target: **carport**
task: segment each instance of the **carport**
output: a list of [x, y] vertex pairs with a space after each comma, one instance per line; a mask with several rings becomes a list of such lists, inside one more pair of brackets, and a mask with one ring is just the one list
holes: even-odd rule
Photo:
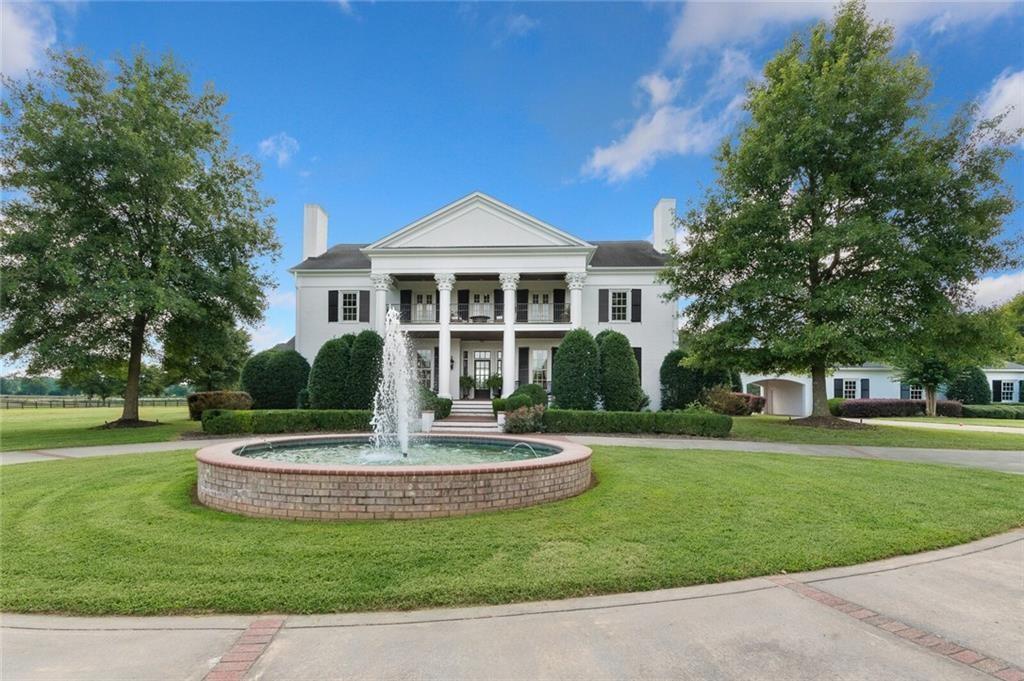
[[751, 384], [761, 386], [766, 400], [764, 413], [773, 415], [804, 416], [808, 414], [807, 402], [808, 386], [801, 382], [782, 378], [766, 378], [750, 382]]

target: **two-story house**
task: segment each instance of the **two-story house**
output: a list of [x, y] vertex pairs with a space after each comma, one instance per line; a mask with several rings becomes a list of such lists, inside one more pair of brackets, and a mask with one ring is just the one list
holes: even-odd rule
[[296, 350], [312, 362], [325, 340], [370, 328], [382, 333], [388, 307], [397, 308], [415, 346], [421, 382], [445, 397], [459, 397], [461, 376], [473, 377], [472, 397], [487, 397], [486, 381], [494, 374], [501, 375], [503, 396], [527, 381], [550, 388], [552, 361], [563, 336], [572, 328], [585, 327], [595, 334], [606, 328], [628, 336], [638, 361], [642, 386], [656, 410], [660, 402], [659, 369], [664, 356], [676, 345], [677, 304], [661, 298], [668, 288], [656, 281], [666, 247], [674, 237], [675, 200], [661, 199], [654, 210], [653, 241], [585, 241], [480, 192], [474, 192], [372, 243], [343, 243], [327, 248], [328, 215], [317, 205], [305, 205], [302, 262], [291, 269], [296, 286]]

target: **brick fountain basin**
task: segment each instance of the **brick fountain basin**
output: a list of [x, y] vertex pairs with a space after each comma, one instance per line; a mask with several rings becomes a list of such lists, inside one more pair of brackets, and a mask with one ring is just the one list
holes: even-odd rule
[[253, 517], [326, 520], [403, 519], [457, 516], [486, 511], [519, 508], [572, 497], [586, 491], [591, 485], [591, 449], [573, 442], [536, 437], [523, 438], [504, 435], [446, 435], [442, 437], [420, 436], [428, 444], [452, 443], [461, 446], [509, 447], [523, 442], [550, 454], [519, 460], [436, 465], [384, 465], [301, 463], [238, 455], [239, 451], [282, 449], [367, 443], [368, 435], [320, 435], [288, 436], [231, 441], [205, 447], [197, 452], [199, 501], [208, 507]]

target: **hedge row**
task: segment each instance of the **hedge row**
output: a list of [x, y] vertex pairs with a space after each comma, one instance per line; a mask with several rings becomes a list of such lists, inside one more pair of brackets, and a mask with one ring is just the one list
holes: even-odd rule
[[237, 391], [205, 391], [190, 394], [187, 398], [190, 420], [200, 420], [203, 413], [209, 409], [224, 409], [247, 410], [252, 408], [254, 402], [248, 393]]
[[368, 432], [372, 430], [370, 423], [372, 412], [368, 410], [261, 410], [246, 411], [211, 409], [203, 413], [202, 421], [203, 431], [210, 434], [225, 434], [248, 433], [258, 434], [291, 433], [323, 431], [334, 432]]
[[1015, 419], [1024, 419], [1024, 404], [993, 404], [989, 405], [963, 405], [963, 417], [978, 418]]
[[[926, 400], [878, 399], [846, 399], [838, 405], [839, 416], [853, 418], [893, 417], [906, 416], [920, 416], [926, 413]], [[963, 415], [963, 407], [960, 402], [945, 400], [939, 400], [936, 405], [938, 416], [959, 417]]]
[[441, 398], [436, 396], [432, 396], [424, 400], [422, 407], [424, 411], [433, 410], [435, 420], [442, 420], [446, 418], [450, 415], [453, 404], [453, 400], [446, 398]]
[[729, 416], [711, 413], [697, 413], [678, 411], [644, 412], [618, 411], [591, 411], [548, 409], [544, 414], [543, 421], [546, 432], [557, 433], [651, 433], [680, 434], [709, 437], [727, 437], [731, 429], [733, 420]]

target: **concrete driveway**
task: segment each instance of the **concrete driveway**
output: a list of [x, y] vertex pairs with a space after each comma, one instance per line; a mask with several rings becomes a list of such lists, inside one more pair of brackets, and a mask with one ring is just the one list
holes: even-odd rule
[[326, 679], [855, 679], [976, 679], [1024, 680], [1024, 529], [963, 546], [847, 568], [651, 592], [504, 606], [389, 613], [272, 617], [73, 618], [6, 614], [2, 620], [3, 680], [62, 679], [206, 679], [210, 681]]

